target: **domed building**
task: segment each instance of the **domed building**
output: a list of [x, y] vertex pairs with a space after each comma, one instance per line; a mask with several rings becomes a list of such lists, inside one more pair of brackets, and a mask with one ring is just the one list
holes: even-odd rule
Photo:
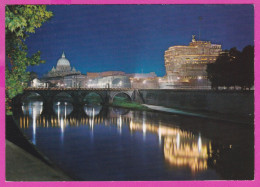
[[67, 59], [64, 52], [63, 51], [61, 58], [59, 58], [57, 62], [56, 69], [54, 66], [51, 70], [46, 76], [46, 77], [50, 77], [65, 76], [74, 74], [72, 75], [78, 75], [82, 73], [80, 71], [76, 71], [75, 67], [71, 68], [69, 60]]
[[86, 76], [82, 74], [81, 73], [81, 72], [76, 70], [75, 67], [71, 68], [71, 66], [70, 62], [66, 57], [64, 51], [61, 56], [58, 60], [57, 62], [56, 69], [54, 66], [42, 79], [42, 81], [48, 83], [48, 84], [50, 87], [69, 88], [80, 88], [84, 87], [86, 83], [85, 82]]

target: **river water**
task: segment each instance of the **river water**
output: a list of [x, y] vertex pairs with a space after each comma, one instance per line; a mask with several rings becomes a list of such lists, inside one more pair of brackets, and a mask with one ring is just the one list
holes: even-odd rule
[[109, 181], [113, 180], [127, 181], [132, 180], [137, 181], [158, 180], [156, 181], [172, 180], [252, 180], [254, 176], [254, 131], [253, 124], [239, 124], [202, 118], [156, 112], [137, 111], [120, 108], [105, 107], [100, 105], [85, 105], [81, 113], [73, 113], [74, 109], [72, 103], [62, 101], [53, 103], [53, 107], [47, 115], [43, 113], [43, 102], [31, 100], [23, 103], [21, 110], [17, 110], [14, 114], [17, 124], [21, 130], [36, 147], [42, 153], [66, 173], [77, 180], [94, 181]]

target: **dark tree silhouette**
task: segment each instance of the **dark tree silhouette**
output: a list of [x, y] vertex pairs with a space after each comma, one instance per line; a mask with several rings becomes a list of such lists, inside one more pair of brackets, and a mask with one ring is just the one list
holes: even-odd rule
[[226, 50], [221, 53], [218, 57], [215, 63], [209, 64], [207, 66], [207, 70], [208, 78], [211, 82], [212, 89], [217, 89], [224, 86], [228, 89], [231, 87], [239, 86], [243, 90], [247, 89], [245, 88], [251, 89], [254, 84], [254, 47], [252, 46], [246, 46], [242, 51], [242, 52], [239, 51], [235, 48], [231, 48], [230, 50]]
[[249, 45], [244, 48], [241, 54], [241, 56], [239, 64], [239, 75], [240, 73], [239, 80], [239, 84], [238, 84], [243, 90], [247, 88], [250, 90], [254, 84], [254, 47]]
[[30, 72], [30, 76], [29, 80], [31, 81], [36, 78], [38, 78], [38, 76], [36, 72], [32, 71]]

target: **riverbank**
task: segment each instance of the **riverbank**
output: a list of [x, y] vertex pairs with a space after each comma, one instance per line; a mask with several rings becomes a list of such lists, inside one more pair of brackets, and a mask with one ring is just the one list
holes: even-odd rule
[[150, 111], [149, 107], [146, 106], [138, 103], [132, 102], [126, 102], [128, 103], [120, 102], [115, 102], [110, 106], [113, 107], [118, 107], [130, 109], [137, 110]]
[[24, 150], [11, 142], [7, 140], [6, 141], [6, 181], [71, 181], [72, 179], [58, 170], [45, 163], [39, 159], [33, 156], [29, 153]]
[[72, 181], [74, 179], [64, 173], [58, 168], [46, 157], [38, 151], [22, 133], [17, 126], [14, 121], [12, 116], [6, 116], [6, 181]]
[[248, 116], [230, 115], [232, 114], [227, 115], [216, 113], [199, 111], [189, 110], [184, 110], [173, 108], [168, 108], [166, 107], [153, 105], [143, 104], [143, 106], [145, 106], [151, 110], [153, 111], [170, 113], [175, 114], [191, 116], [203, 118], [206, 118], [216, 120], [227, 121], [235, 123], [246, 124], [254, 124], [254, 116]]

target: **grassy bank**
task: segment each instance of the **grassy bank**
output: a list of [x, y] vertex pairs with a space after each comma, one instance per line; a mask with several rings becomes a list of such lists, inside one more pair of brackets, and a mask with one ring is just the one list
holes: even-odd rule
[[144, 106], [141, 104], [127, 100], [126, 98], [120, 97], [115, 97], [113, 102], [112, 105], [113, 106], [127, 108], [137, 110], [151, 110], [148, 107]]

